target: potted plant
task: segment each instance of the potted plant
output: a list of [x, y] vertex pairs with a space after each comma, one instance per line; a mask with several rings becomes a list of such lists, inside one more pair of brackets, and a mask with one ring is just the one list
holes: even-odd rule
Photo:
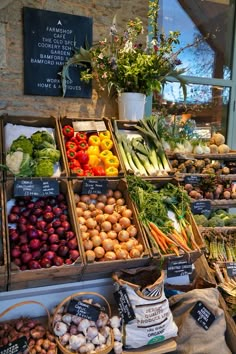
[[[180, 33], [176, 31], [172, 31], [167, 35], [159, 31], [158, 22], [159, 0], [153, 1], [150, 0], [148, 16], [150, 24], [153, 30], [152, 35], [153, 37], [144, 44], [138, 40], [143, 36], [144, 29], [142, 21], [138, 18], [128, 21], [125, 30], [120, 34], [117, 29], [115, 17], [111, 26], [109, 39], [104, 39], [95, 44], [90, 48], [75, 48], [74, 54], [65, 64], [61, 73], [63, 92], [65, 96], [66, 88], [66, 80], [70, 80], [69, 73], [70, 64], [84, 66], [84, 70], [81, 73], [81, 80], [88, 82], [92, 79], [96, 80], [100, 90], [108, 89], [108, 93], [115, 92], [118, 96], [118, 101], [121, 105], [121, 96], [126, 93], [129, 95], [128, 104], [131, 105], [130, 93], [135, 93], [140, 96], [144, 106], [145, 101], [145, 97], [155, 91], [160, 92], [164, 83], [171, 77], [175, 77], [180, 83], [183, 89], [185, 95], [185, 83], [180, 75], [185, 71], [177, 67], [181, 63], [177, 56], [184, 48], [174, 52], [175, 45], [179, 43], [179, 37]], [[129, 119], [126, 112], [125, 118]], [[135, 104], [137, 107], [137, 100]]]

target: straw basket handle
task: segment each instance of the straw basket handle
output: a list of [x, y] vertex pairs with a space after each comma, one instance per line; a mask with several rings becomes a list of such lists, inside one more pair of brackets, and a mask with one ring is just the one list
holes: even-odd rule
[[31, 300], [27, 301], [23, 301], [15, 304], [9, 307], [1, 313], [0, 314], [0, 318], [1, 318], [8, 313], [18, 307], [19, 307], [30, 304], [35, 304], [41, 306], [45, 311], [47, 315], [48, 321], [48, 325], [50, 325], [50, 314], [46, 306], [41, 303], [37, 301]]

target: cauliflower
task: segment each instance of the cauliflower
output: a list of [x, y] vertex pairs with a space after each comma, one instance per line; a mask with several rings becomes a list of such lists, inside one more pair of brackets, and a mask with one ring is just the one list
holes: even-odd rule
[[24, 153], [21, 149], [17, 149], [16, 151], [8, 153], [6, 156], [6, 165], [9, 171], [16, 176], [21, 177], [31, 176], [32, 174], [32, 160], [29, 154], [28, 153]]
[[34, 172], [34, 176], [37, 177], [50, 177], [53, 175], [54, 171], [54, 165], [52, 161], [50, 159], [46, 158], [43, 158], [35, 160]]
[[13, 140], [13, 141], [10, 147], [10, 152], [14, 152], [19, 149], [21, 149], [24, 153], [28, 153], [31, 157], [33, 153], [33, 145], [30, 139], [28, 138], [24, 135], [20, 135], [17, 139]]
[[200, 226], [207, 227], [208, 225], [208, 220], [206, 216], [202, 214], [198, 214], [194, 215], [194, 218], [197, 225]]
[[212, 217], [208, 220], [208, 226], [211, 227], [223, 227], [224, 225], [224, 220], [219, 217], [219, 216], [216, 215]]
[[53, 145], [55, 145], [55, 141], [53, 137], [46, 131], [37, 131], [31, 135], [31, 139], [32, 143], [36, 149], [40, 148], [41, 144], [44, 144], [42, 143], [47, 142]]
[[35, 157], [38, 158], [45, 158], [49, 159], [54, 163], [58, 162], [60, 158], [60, 154], [61, 155], [59, 150], [51, 148], [45, 148], [41, 150], [37, 150], [35, 153]]

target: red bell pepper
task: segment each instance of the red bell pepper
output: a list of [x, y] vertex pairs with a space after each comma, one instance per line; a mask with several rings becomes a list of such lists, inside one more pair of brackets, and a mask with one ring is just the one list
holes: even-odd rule
[[72, 169], [72, 172], [76, 174], [78, 176], [84, 176], [84, 171], [81, 167], [77, 167], [77, 168]]
[[78, 146], [76, 142], [69, 140], [68, 142], [67, 140], [65, 147], [66, 145], [66, 150], [67, 150], [71, 149], [76, 151], [78, 148]]
[[70, 138], [74, 136], [74, 129], [73, 127], [69, 125], [65, 125], [63, 128], [63, 134], [66, 138]]
[[72, 171], [74, 168], [81, 167], [80, 164], [80, 162], [78, 160], [74, 159], [75, 160], [70, 160], [69, 163], [68, 161], [69, 167]]
[[85, 140], [87, 141], [87, 133], [85, 132], [77, 132], [75, 136], [78, 141]]
[[94, 176], [94, 174], [92, 170], [85, 170], [84, 172], [84, 176]]
[[77, 152], [75, 150], [71, 149], [67, 150], [66, 154], [68, 159], [70, 160], [74, 160], [76, 156]]
[[88, 148], [88, 144], [86, 140], [82, 140], [78, 142], [78, 150], [87, 150]]
[[95, 166], [97, 167], [93, 167], [92, 170], [94, 174], [94, 176], [105, 176], [105, 171], [103, 167], [101, 166]]
[[81, 150], [77, 152], [76, 157], [82, 165], [83, 164], [87, 164], [89, 160], [89, 155], [83, 150]]

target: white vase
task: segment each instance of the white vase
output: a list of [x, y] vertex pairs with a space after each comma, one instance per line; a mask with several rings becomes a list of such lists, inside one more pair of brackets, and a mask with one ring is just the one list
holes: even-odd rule
[[122, 120], [130, 120], [134, 121], [138, 120], [143, 119], [144, 115], [146, 96], [146, 94], [129, 92], [119, 93], [118, 99], [119, 119]]

